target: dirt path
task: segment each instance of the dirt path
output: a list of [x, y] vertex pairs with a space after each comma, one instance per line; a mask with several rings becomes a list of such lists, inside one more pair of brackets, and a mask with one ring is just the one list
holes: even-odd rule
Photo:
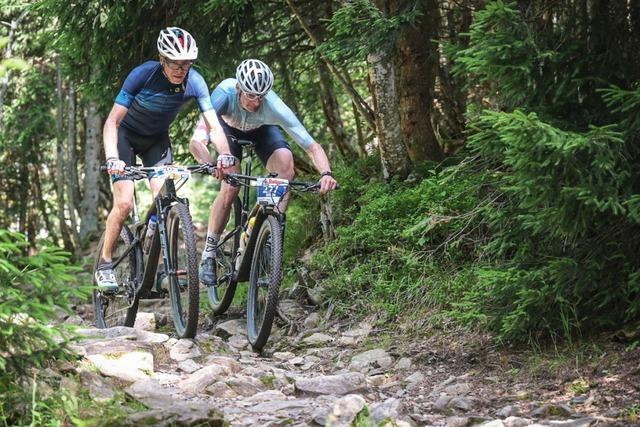
[[159, 326], [167, 321], [166, 302], [148, 302], [141, 309], [136, 328], [82, 329], [87, 338], [76, 347], [83, 357], [76, 368], [95, 399], [109, 399], [117, 389], [122, 391], [148, 408], [131, 413], [130, 420], [137, 425], [222, 425], [223, 421], [233, 426], [329, 425], [334, 426], [427, 426], [524, 426], [533, 425], [566, 426], [627, 425], [633, 424], [633, 416], [622, 412], [639, 401], [634, 376], [612, 388], [593, 388], [588, 384], [571, 392], [565, 383], [579, 384], [569, 378], [543, 383], [522, 380], [494, 363], [500, 356], [490, 347], [490, 341], [478, 338], [464, 345], [457, 339], [447, 340], [444, 334], [430, 340], [400, 344], [368, 323], [326, 322], [322, 315], [291, 300], [281, 301], [280, 314], [291, 323], [280, 322], [262, 356], [248, 349], [243, 318], [205, 319], [195, 340], [171, 338], [171, 327]]

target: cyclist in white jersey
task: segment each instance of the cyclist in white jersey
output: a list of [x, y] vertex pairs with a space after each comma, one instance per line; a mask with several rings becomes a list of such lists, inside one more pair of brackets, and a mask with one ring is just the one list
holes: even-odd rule
[[[242, 156], [242, 148], [234, 141], [232, 137], [254, 141], [256, 153], [269, 172], [277, 173], [277, 177], [289, 180], [294, 178], [294, 164], [292, 152], [280, 129], [284, 129], [289, 135], [309, 156], [320, 175], [320, 193], [324, 194], [336, 188], [337, 182], [333, 177], [327, 156], [322, 146], [311, 137], [305, 128], [288, 106], [271, 89], [273, 85], [273, 75], [268, 66], [261, 61], [253, 59], [247, 59], [238, 66], [235, 79], [231, 78], [223, 80], [214, 90], [211, 95], [212, 104], [227, 137], [226, 141], [213, 139], [215, 149], [218, 154], [216, 174], [219, 179], [227, 173], [240, 173], [240, 160]], [[239, 188], [222, 182], [220, 192], [212, 204], [209, 218], [207, 239], [200, 266], [200, 278], [203, 284], [210, 286], [216, 284], [215, 267], [215, 249], [229, 217], [232, 205], [239, 192]], [[210, 140], [204, 120], [200, 120], [190, 142], [191, 152], [198, 161], [204, 163], [212, 160], [207, 146]], [[281, 211], [286, 209], [287, 197], [280, 204]]]

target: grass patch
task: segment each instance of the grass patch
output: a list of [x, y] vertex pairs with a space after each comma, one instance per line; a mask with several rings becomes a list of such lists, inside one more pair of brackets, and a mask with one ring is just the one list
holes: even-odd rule
[[274, 388], [275, 377], [273, 376], [262, 376], [261, 378], [260, 376], [260, 380], [267, 388], [272, 389]]

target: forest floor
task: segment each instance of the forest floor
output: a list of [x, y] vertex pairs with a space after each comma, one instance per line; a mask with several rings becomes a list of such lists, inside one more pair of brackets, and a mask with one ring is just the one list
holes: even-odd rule
[[78, 324], [84, 338], [75, 348], [80, 357], [72, 370], [94, 400], [107, 401], [123, 394], [128, 402], [124, 424], [141, 425], [324, 426], [491, 426], [617, 426], [640, 425], [640, 348], [636, 348], [640, 327], [569, 345], [534, 350], [504, 347], [487, 334], [470, 331], [445, 320], [434, 321], [431, 311], [414, 311], [387, 324], [372, 314], [364, 318], [340, 318], [323, 304], [314, 290], [295, 285], [282, 291], [275, 325], [265, 349], [259, 354], [251, 350], [247, 340], [244, 307], [234, 306], [224, 316], [213, 316], [202, 300], [200, 324], [195, 339], [176, 339], [172, 326], [169, 299], [142, 301], [134, 328], [119, 327], [102, 330], [93, 328], [93, 307], [89, 304], [77, 305], [77, 314], [63, 321]]
[[[429, 321], [402, 320], [390, 325], [379, 325], [374, 317], [359, 321], [333, 318], [296, 292], [286, 292], [281, 301], [277, 322], [268, 344], [261, 354], [251, 351], [246, 338], [244, 314], [240, 307], [224, 316], [203, 315], [195, 340], [173, 338], [168, 300], [145, 301], [141, 307], [135, 328], [91, 329], [91, 305], [78, 306], [79, 315], [66, 320], [86, 326], [82, 333], [88, 337], [75, 348], [82, 357], [75, 368], [95, 399], [107, 399], [120, 391], [142, 405], [131, 411], [126, 421], [138, 425], [219, 425], [223, 422], [236, 426], [328, 425], [333, 426], [469, 426], [473, 425], [502, 426], [550, 425], [555, 426], [613, 426], [640, 425], [640, 349], [627, 348], [612, 337], [551, 351], [520, 351], [497, 346], [490, 336], [475, 333], [450, 325], [429, 326]], [[413, 314], [412, 319], [429, 317]]]

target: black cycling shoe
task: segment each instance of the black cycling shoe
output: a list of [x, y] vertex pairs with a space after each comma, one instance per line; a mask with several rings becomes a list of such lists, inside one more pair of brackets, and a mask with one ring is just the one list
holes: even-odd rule
[[199, 278], [202, 284], [209, 286], [215, 286], [217, 282], [216, 271], [216, 260], [212, 257], [202, 259], [199, 268]]

